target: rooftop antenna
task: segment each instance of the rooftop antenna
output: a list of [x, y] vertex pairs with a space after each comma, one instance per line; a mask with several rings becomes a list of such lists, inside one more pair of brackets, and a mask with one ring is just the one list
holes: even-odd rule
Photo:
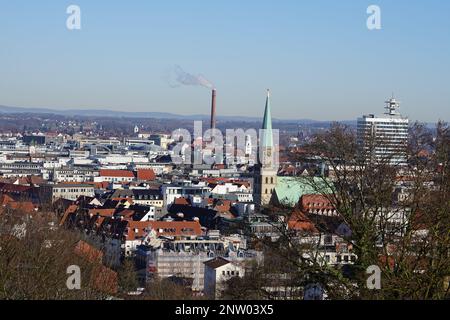
[[398, 111], [398, 109], [400, 106], [400, 102], [395, 99], [394, 93], [392, 93], [392, 98], [386, 101], [385, 102], [386, 106], [385, 107], [386, 111], [385, 114], [392, 116], [396, 116], [400, 115]]

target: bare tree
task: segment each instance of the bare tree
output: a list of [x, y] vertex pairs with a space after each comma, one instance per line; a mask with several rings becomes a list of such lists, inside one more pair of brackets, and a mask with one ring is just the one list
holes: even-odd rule
[[[334, 123], [328, 131], [319, 133], [305, 148], [307, 157], [297, 160], [307, 162], [310, 158], [319, 159], [328, 167], [324, 175], [319, 168], [305, 180], [315, 191], [329, 201], [337, 211], [339, 218], [352, 232], [337, 235], [347, 242], [356, 258], [347, 268], [327, 264], [321, 252], [321, 238], [330, 231], [320, 229], [320, 221], [312, 221], [316, 228], [315, 232], [296, 233], [289, 229], [286, 221], [292, 213], [275, 208], [268, 208], [268, 213], [278, 222], [272, 224], [278, 228], [279, 236], [278, 241], [258, 240], [265, 253], [264, 263], [260, 266], [253, 266], [242, 280], [230, 280], [224, 296], [240, 299], [245, 296], [270, 299], [301, 298], [306, 285], [319, 283], [330, 298], [339, 299], [441, 299], [449, 297], [448, 278], [450, 274], [450, 194], [449, 185], [450, 131], [447, 124], [438, 123], [435, 136], [423, 124], [412, 125], [409, 144], [397, 148], [398, 154], [388, 153], [372, 157], [373, 151], [382, 147], [388, 142], [380, 136], [367, 141], [363, 152], [357, 141], [355, 133], [351, 128]], [[377, 291], [367, 287], [367, 267], [376, 265], [381, 269], [381, 288]], [[395, 163], [402, 156], [406, 156], [408, 163]], [[280, 217], [284, 218], [284, 223], [278, 223]], [[279, 292], [290, 292], [283, 297]], [[272, 295], [277, 290], [277, 296]]]
[[[75, 249], [80, 240], [78, 234], [57, 227], [57, 222], [53, 218], [53, 214], [39, 213], [31, 215], [18, 211], [3, 211], [0, 215], [0, 299], [29, 299], [36, 300], [59, 299], [103, 299], [114, 293], [114, 279], [109, 279], [100, 261], [95, 261], [88, 255], [81, 255], [76, 253]], [[79, 266], [81, 273], [80, 289], [69, 290], [67, 283], [69, 277], [68, 270], [69, 266]]]

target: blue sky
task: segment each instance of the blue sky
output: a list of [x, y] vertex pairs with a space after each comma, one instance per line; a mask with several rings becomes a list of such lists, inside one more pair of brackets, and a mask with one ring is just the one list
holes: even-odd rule
[[[402, 104], [401, 112], [412, 119], [424, 121], [450, 120], [450, 0], [397, 0], [393, 1], [337, 0], [284, 1], [242, 0], [213, 1], [197, 0], [138, 0], [124, 1], [0, 0], [0, 105], [61, 108], [103, 108], [132, 111], [157, 111], [187, 114], [209, 113], [210, 93], [206, 88], [189, 86], [172, 89], [163, 78], [168, 69], [178, 64], [188, 72], [203, 74], [215, 84], [218, 90], [218, 113], [224, 115], [263, 116], [266, 87], [272, 90], [272, 117], [290, 119], [307, 118], [333, 120], [354, 119], [365, 113], [382, 113], [384, 100], [394, 92]], [[382, 17], [382, 30], [370, 31], [366, 28], [366, 8], [372, 4], [380, 5]], [[71, 4], [80, 5], [82, 29], [78, 31], [66, 30], [66, 8]]]

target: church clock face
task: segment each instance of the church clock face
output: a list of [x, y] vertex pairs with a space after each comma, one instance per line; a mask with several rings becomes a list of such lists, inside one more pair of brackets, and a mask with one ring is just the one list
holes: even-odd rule
[[265, 157], [264, 162], [265, 162], [265, 166], [271, 166], [272, 164], [272, 151], [271, 149], [267, 149], [265, 153]]

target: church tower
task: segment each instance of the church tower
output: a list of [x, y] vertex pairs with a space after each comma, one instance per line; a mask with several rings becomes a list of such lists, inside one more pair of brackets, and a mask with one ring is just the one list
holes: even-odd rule
[[270, 92], [268, 89], [267, 94], [264, 117], [262, 128], [259, 139], [259, 163], [255, 166], [254, 187], [254, 200], [257, 206], [260, 207], [265, 206], [269, 204], [277, 184], [277, 174], [278, 168], [275, 157], [275, 147], [273, 141], [272, 120], [271, 115], [270, 96]]

